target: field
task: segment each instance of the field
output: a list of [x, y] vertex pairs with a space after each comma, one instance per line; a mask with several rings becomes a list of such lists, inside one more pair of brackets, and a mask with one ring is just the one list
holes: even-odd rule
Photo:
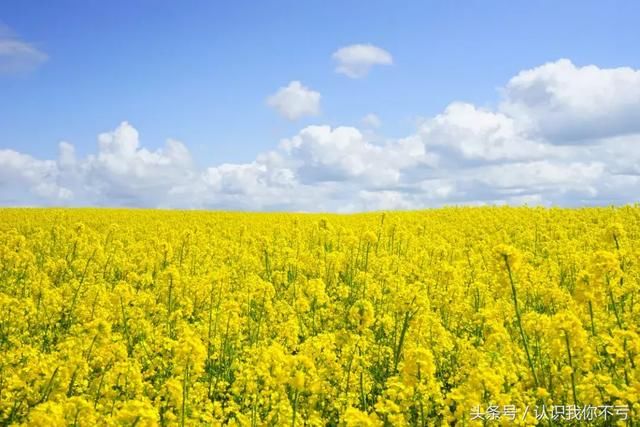
[[221, 213], [131, 210], [0, 209], [0, 425], [66, 426], [275, 425], [552, 425], [576, 423], [639, 425], [640, 411], [640, 206], [612, 208], [568, 209], [518, 208], [451, 208], [427, 211], [334, 215]]

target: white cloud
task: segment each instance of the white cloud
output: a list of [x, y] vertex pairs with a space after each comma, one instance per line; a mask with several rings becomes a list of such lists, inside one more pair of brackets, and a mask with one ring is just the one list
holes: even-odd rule
[[40, 50], [32, 44], [20, 39], [6, 27], [0, 24], [0, 73], [7, 74], [23, 72], [33, 70], [43, 63], [48, 60], [48, 55]]
[[517, 125], [512, 118], [503, 114], [479, 109], [471, 104], [461, 103], [453, 103], [447, 107], [444, 112], [424, 122], [421, 127], [419, 132], [427, 146], [442, 150], [451, 156], [458, 156], [466, 160], [482, 160], [486, 161], [511, 160], [530, 158], [539, 158], [549, 154], [549, 149], [543, 144], [530, 139], [518, 130]]
[[274, 94], [267, 98], [267, 104], [278, 111], [281, 115], [289, 120], [296, 120], [303, 117], [318, 115], [320, 112], [320, 102], [321, 96], [319, 92], [314, 91], [303, 85], [298, 81], [292, 81], [286, 87], [282, 87]]
[[571, 143], [636, 132], [640, 132], [640, 71], [628, 67], [603, 69], [593, 65], [578, 67], [566, 58], [528, 70], [522, 71], [508, 82], [504, 91], [505, 98], [500, 110], [509, 115], [531, 134], [542, 136], [554, 143]]
[[383, 145], [378, 145], [367, 141], [360, 130], [350, 127], [308, 126], [292, 138], [283, 140], [280, 146], [284, 158], [297, 173], [298, 178], [304, 183], [325, 182], [336, 182], [352, 180], [358, 180], [361, 185], [369, 187], [381, 187], [398, 184], [401, 179], [403, 170], [415, 166], [431, 167], [437, 160], [427, 153], [424, 146], [419, 140], [412, 138], [393, 141]]
[[612, 174], [621, 175], [636, 175], [640, 176], [640, 133], [634, 134], [601, 139], [598, 144], [587, 146], [586, 152], [593, 158], [607, 159], [607, 166]]
[[[639, 109], [634, 102], [637, 70], [578, 67], [563, 60], [520, 73], [506, 84], [503, 103], [496, 109], [480, 108], [469, 103], [453, 102], [440, 113], [423, 121], [413, 133], [403, 138], [382, 139], [356, 127], [319, 125], [307, 126], [250, 162], [196, 168], [186, 145], [169, 138], [161, 149], [151, 150], [143, 146], [138, 131], [125, 121], [112, 131], [99, 134], [95, 153], [80, 158], [70, 143], [60, 142], [57, 159], [43, 160], [9, 149], [0, 150], [0, 203], [4, 205], [40, 205], [63, 204], [303, 211], [353, 211], [377, 209], [409, 209], [452, 204], [499, 204], [572, 205], [626, 203], [637, 201], [640, 196], [640, 133], [629, 120]], [[586, 69], [592, 84], [610, 88], [602, 91], [602, 99], [594, 97], [598, 90], [585, 84], [580, 91], [570, 89]], [[609, 120], [606, 126], [587, 122], [582, 116]], [[599, 99], [602, 110], [590, 109], [589, 104]], [[618, 97], [609, 97], [609, 90], [614, 90]]]
[[176, 206], [170, 196], [173, 188], [193, 182], [196, 176], [188, 149], [182, 143], [169, 139], [163, 148], [153, 151], [139, 147], [138, 131], [124, 121], [113, 131], [98, 135], [98, 153], [77, 160], [74, 147], [66, 142], [59, 143], [59, 154], [57, 160], [39, 160], [12, 150], [0, 150], [0, 203], [12, 205], [33, 204], [61, 204], [131, 206]]
[[372, 128], [379, 128], [382, 124], [381, 120], [380, 119], [377, 115], [373, 113], [369, 113], [362, 118], [362, 123], [365, 127]]
[[522, 192], [538, 192], [583, 191], [587, 193], [594, 193], [593, 187], [602, 179], [605, 172], [605, 165], [599, 162], [567, 162], [544, 160], [512, 163], [488, 166], [477, 172], [475, 179], [493, 189], [507, 193], [511, 191]]
[[62, 169], [71, 169], [75, 168], [76, 163], [76, 159], [75, 148], [72, 144], [62, 141], [59, 145], [59, 149], [58, 166]]
[[353, 205], [354, 210], [358, 210], [358, 206], [362, 206], [366, 210], [385, 210], [410, 209], [416, 206], [414, 203], [405, 193], [394, 191], [385, 190], [379, 191], [369, 191], [363, 190], [358, 193], [358, 203]]
[[60, 203], [70, 199], [73, 195], [71, 190], [58, 184], [59, 170], [55, 161], [49, 160], [39, 160], [27, 155], [11, 150], [0, 150], [0, 204], [23, 204], [25, 198], [44, 205]]
[[170, 203], [166, 198], [173, 187], [183, 185], [192, 180], [196, 173], [194, 169], [189, 151], [181, 142], [171, 139], [167, 140], [163, 148], [153, 151], [139, 147], [139, 135], [136, 129], [124, 121], [113, 131], [98, 135], [98, 153], [85, 159], [79, 167], [84, 177], [85, 189], [93, 199], [115, 205], [150, 205]]
[[373, 66], [378, 65], [390, 65], [394, 62], [391, 54], [382, 48], [369, 44], [355, 44], [340, 48], [331, 56], [337, 64], [335, 70], [338, 73], [343, 74], [351, 78], [360, 78], [365, 77]]

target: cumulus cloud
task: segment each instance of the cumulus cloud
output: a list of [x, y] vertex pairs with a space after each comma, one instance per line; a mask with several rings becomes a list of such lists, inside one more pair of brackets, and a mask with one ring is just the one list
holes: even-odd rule
[[549, 154], [549, 150], [544, 144], [531, 139], [519, 130], [516, 122], [510, 117], [500, 113], [483, 110], [466, 103], [453, 103], [448, 106], [443, 113], [425, 121], [420, 128], [419, 132], [426, 145], [447, 154], [452, 159], [459, 157], [466, 160], [497, 161], [538, 158]]
[[380, 187], [397, 184], [401, 180], [402, 170], [419, 165], [427, 167], [436, 161], [425, 152], [425, 146], [418, 141], [411, 139], [392, 141], [384, 145], [376, 145], [367, 141], [364, 136], [357, 128], [349, 127], [309, 126], [290, 139], [283, 140], [280, 146], [282, 155], [289, 167], [296, 171], [299, 180], [306, 183], [351, 181], [356, 180], [365, 186]]
[[183, 185], [193, 178], [194, 172], [190, 154], [187, 148], [179, 141], [168, 139], [163, 148], [153, 151], [140, 147], [138, 131], [127, 122], [123, 122], [114, 131], [100, 134], [98, 138], [98, 154], [89, 156], [81, 165], [81, 171], [84, 175], [87, 190], [94, 199], [105, 200], [117, 205], [138, 204], [143, 205], [167, 203], [166, 194], [175, 186]]
[[99, 134], [97, 152], [81, 159], [77, 159], [74, 146], [66, 142], [59, 143], [59, 154], [57, 160], [39, 160], [11, 150], [0, 150], [0, 201], [4, 204], [64, 204], [130, 206], [148, 206], [173, 205], [174, 200], [169, 199], [172, 189], [193, 181], [196, 174], [188, 149], [181, 142], [169, 139], [163, 148], [153, 151], [140, 147], [138, 131], [126, 122], [122, 122], [114, 131]]
[[5, 204], [22, 204], [25, 197], [39, 204], [55, 204], [71, 198], [73, 194], [71, 190], [58, 184], [59, 169], [55, 160], [39, 160], [25, 154], [6, 149], [0, 151], [0, 203]]
[[5, 74], [19, 73], [32, 70], [38, 67], [48, 59], [48, 55], [40, 50], [34, 45], [19, 38], [7, 27], [0, 24], [0, 73]]
[[267, 104], [288, 120], [296, 120], [303, 117], [318, 115], [320, 112], [320, 101], [321, 97], [320, 93], [312, 90], [304, 85], [299, 81], [292, 81], [286, 87], [282, 87], [274, 94], [267, 98]]
[[372, 128], [379, 128], [382, 124], [381, 120], [380, 119], [377, 115], [373, 113], [369, 113], [362, 118], [362, 123], [365, 127]]
[[505, 97], [500, 110], [509, 115], [527, 130], [529, 134], [541, 136], [553, 143], [569, 143], [640, 132], [640, 71], [628, 67], [605, 69], [592, 65], [578, 67], [566, 58], [521, 72], [508, 82], [504, 90]]
[[[568, 206], [635, 202], [640, 195], [640, 130], [631, 118], [640, 111], [635, 98], [637, 70], [581, 67], [562, 60], [519, 73], [503, 88], [503, 99], [496, 108], [482, 108], [465, 102], [453, 102], [440, 113], [423, 120], [412, 133], [403, 138], [382, 138], [353, 126], [308, 125], [249, 162], [221, 164], [200, 168], [195, 165], [186, 144], [170, 139], [157, 150], [146, 149], [137, 130], [127, 122], [98, 135], [95, 153], [79, 158], [72, 144], [61, 141], [57, 159], [38, 159], [11, 149], [0, 150], [0, 203], [4, 205], [98, 205], [300, 211], [349, 211], [420, 208], [456, 204], [531, 204]], [[601, 109], [590, 108], [592, 102], [600, 103]], [[595, 87], [577, 80], [591, 81]]]
[[339, 49], [333, 53], [332, 57], [336, 64], [335, 72], [343, 74], [351, 78], [360, 78], [365, 77], [373, 66], [378, 65], [391, 65], [393, 61], [392, 55], [387, 51], [371, 44], [353, 44]]

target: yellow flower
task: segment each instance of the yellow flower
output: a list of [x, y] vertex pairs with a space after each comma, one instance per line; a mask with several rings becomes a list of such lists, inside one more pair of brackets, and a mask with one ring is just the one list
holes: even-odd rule
[[376, 234], [371, 231], [367, 231], [363, 236], [363, 239], [367, 244], [372, 245], [376, 243], [377, 242], [377, 238]]
[[344, 418], [344, 425], [347, 427], [367, 427], [382, 426], [383, 424], [380, 420], [373, 416], [352, 407], [350, 407], [345, 411]]
[[350, 321], [355, 326], [358, 331], [362, 331], [366, 329], [373, 323], [374, 317], [374, 310], [372, 304], [367, 300], [358, 300], [351, 308], [349, 311]]
[[[538, 405], [629, 405], [634, 420], [640, 413], [640, 339], [639, 335], [640, 205], [616, 208], [563, 209], [527, 208], [447, 208], [427, 211], [340, 215], [76, 209], [0, 209], [0, 425], [68, 426], [243, 425], [377, 426], [384, 425], [483, 425], [472, 418], [473, 408], [532, 408]], [[519, 425], [535, 425], [538, 421], [531, 411]], [[495, 425], [510, 425], [502, 418]]]
[[507, 264], [509, 265], [509, 268], [514, 269], [519, 265], [522, 259], [521, 253], [517, 249], [512, 246], [504, 244], [499, 244], [494, 248], [494, 252], [500, 265], [503, 267]]

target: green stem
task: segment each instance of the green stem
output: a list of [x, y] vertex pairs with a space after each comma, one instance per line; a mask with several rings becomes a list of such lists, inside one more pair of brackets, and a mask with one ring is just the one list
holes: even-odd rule
[[525, 334], [524, 330], [522, 326], [521, 316], [517, 298], [517, 293], [510, 265], [507, 256], [503, 254], [503, 258], [507, 269], [511, 287], [512, 291], [512, 295], [516, 314], [517, 322], [526, 355], [527, 359], [536, 387], [538, 387], [539, 382], [538, 381], [534, 366], [529, 351], [527, 338]]
[[299, 393], [296, 389], [294, 396], [294, 401], [292, 419], [292, 427], [295, 427], [297, 413], [298, 393]]
[[186, 404], [188, 397], [188, 385], [189, 367], [189, 363], [187, 363], [185, 367], [185, 371], [183, 381], [183, 388], [181, 418], [181, 427], [184, 427], [185, 423]]
[[578, 405], [576, 389], [575, 380], [575, 374], [574, 369], [570, 344], [569, 336], [566, 330], [564, 330], [565, 340], [566, 345], [568, 354], [569, 363], [571, 370], [571, 378], [573, 397], [574, 401], [574, 405]]
[[594, 336], [596, 335], [594, 322], [594, 318], [592, 302], [593, 301], [589, 300], [589, 311], [591, 324], [591, 328], [592, 336]]

